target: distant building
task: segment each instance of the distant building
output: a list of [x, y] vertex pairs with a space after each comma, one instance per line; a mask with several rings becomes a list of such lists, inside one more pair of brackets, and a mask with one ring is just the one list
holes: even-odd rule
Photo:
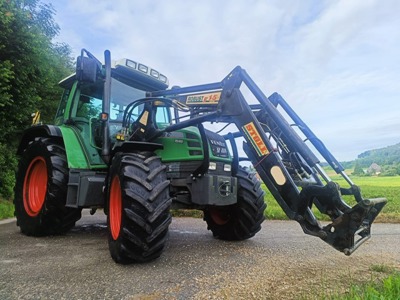
[[371, 175], [378, 175], [382, 172], [382, 168], [378, 164], [374, 163], [373, 162], [367, 170], [367, 173]]

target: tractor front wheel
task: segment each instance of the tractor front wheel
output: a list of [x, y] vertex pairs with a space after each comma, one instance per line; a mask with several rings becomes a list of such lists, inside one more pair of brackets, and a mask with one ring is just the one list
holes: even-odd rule
[[169, 182], [166, 177], [166, 167], [161, 162], [159, 157], [150, 152], [143, 152], [139, 153], [118, 153], [114, 156], [107, 181], [107, 200], [108, 216], [107, 214], [109, 248], [112, 258], [116, 263], [126, 264], [134, 262], [147, 262], [160, 256], [167, 241], [168, 229], [171, 219], [170, 208], [172, 200], [169, 196]]
[[29, 145], [22, 155], [19, 164], [16, 178], [15, 195], [14, 203], [17, 223], [23, 233], [27, 235], [39, 236], [64, 233], [74, 226], [76, 221], [81, 217], [81, 210], [79, 209], [65, 207], [67, 194], [68, 172], [65, 149], [61, 144], [55, 142], [48, 138], [38, 138]]
[[240, 167], [237, 174], [238, 184], [237, 203], [226, 207], [216, 206], [210, 207], [204, 211], [204, 219], [207, 223], [208, 229], [212, 231], [214, 237], [224, 240], [243, 240], [253, 237], [261, 228], [261, 224], [264, 220], [264, 211], [266, 207], [266, 203], [264, 201], [264, 192], [260, 185], [260, 181], [256, 178], [255, 173], [249, 172], [247, 169]]

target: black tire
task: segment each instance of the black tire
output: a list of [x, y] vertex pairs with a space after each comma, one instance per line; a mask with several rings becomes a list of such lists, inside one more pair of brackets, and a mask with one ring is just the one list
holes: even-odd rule
[[265, 220], [264, 211], [266, 208], [266, 204], [264, 201], [264, 191], [262, 190], [260, 181], [256, 178], [255, 173], [251, 173], [247, 169], [240, 167], [237, 174], [238, 184], [237, 203], [226, 207], [210, 207], [204, 211], [204, 219], [207, 223], [208, 229], [212, 231], [214, 237], [224, 240], [244, 240], [253, 237], [261, 228], [261, 223]]
[[116, 263], [126, 264], [136, 262], [148, 262], [160, 256], [166, 243], [168, 235], [168, 229], [171, 219], [170, 208], [172, 201], [169, 195], [169, 182], [166, 177], [166, 167], [161, 162], [159, 157], [150, 152], [129, 153], [118, 153], [114, 156], [107, 181], [107, 202], [108, 214], [107, 219], [109, 248], [111, 256]]
[[38, 138], [30, 144], [21, 156], [16, 177], [15, 196], [14, 202], [17, 224], [23, 234], [34, 236], [42, 236], [56, 234], [62, 234], [70, 230], [81, 217], [81, 210], [79, 209], [65, 207], [67, 194], [68, 175], [69, 176], [65, 150], [63, 145], [59, 144], [48, 138]]

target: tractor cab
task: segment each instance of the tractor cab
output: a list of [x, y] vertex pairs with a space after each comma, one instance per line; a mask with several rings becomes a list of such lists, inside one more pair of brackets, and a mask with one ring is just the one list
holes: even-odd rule
[[[91, 157], [99, 156], [94, 153], [93, 148], [101, 149], [103, 141], [103, 137], [101, 132], [102, 118], [107, 117], [109, 132], [109, 136], [112, 146], [116, 141], [117, 133], [121, 130], [123, 121], [124, 113], [128, 105], [146, 97], [146, 92], [168, 88], [168, 81], [167, 77], [152, 68], [140, 63], [127, 59], [122, 59], [112, 63], [111, 74], [111, 91], [108, 105], [105, 101], [104, 93], [105, 89], [104, 84], [104, 79], [100, 76], [96, 76], [94, 80], [79, 80], [76, 73], [69, 76], [58, 83], [64, 90], [64, 91], [55, 119], [55, 125], [60, 126], [64, 124], [70, 126], [79, 131], [79, 136], [83, 136], [82, 142], [86, 145], [86, 151], [91, 152]], [[169, 125], [171, 121], [170, 109], [164, 106], [157, 108], [156, 121], [161, 126]], [[134, 123], [143, 111], [144, 104], [136, 105], [130, 116], [130, 123]]]

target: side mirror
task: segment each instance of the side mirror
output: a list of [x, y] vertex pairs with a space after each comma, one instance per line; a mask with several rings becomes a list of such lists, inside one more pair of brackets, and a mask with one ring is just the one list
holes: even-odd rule
[[95, 56], [85, 49], [81, 49], [81, 54], [77, 59], [76, 70], [76, 74], [78, 81], [84, 82], [95, 83], [96, 81], [98, 72], [100, 73], [102, 68], [102, 64], [101, 63]]
[[76, 75], [78, 80], [82, 82], [86, 82], [95, 83], [97, 78], [97, 68], [98, 70], [97, 60], [93, 59], [94, 58], [85, 57], [81, 55], [77, 58], [76, 71]]

